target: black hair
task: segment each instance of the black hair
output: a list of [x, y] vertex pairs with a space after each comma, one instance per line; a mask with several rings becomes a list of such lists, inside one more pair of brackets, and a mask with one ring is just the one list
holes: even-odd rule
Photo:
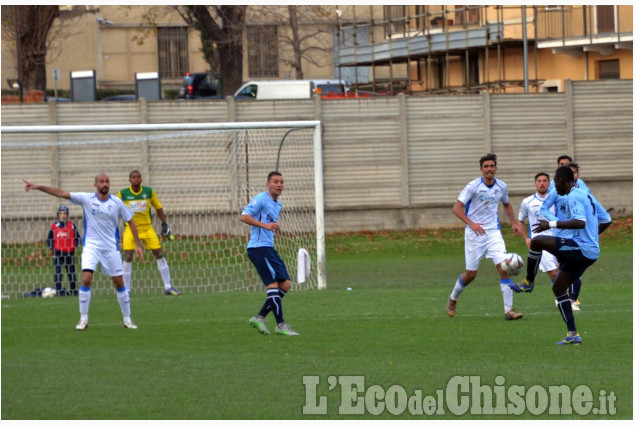
[[572, 170], [567, 166], [562, 166], [557, 169], [554, 176], [554, 180], [559, 180], [565, 182], [569, 181], [574, 182], [574, 175]]
[[267, 177], [267, 182], [269, 182], [273, 176], [282, 176], [282, 175], [279, 171], [275, 170], [270, 172]]
[[569, 160], [567, 161], [572, 162], [573, 160], [570, 156], [566, 155], [560, 155], [557, 160], [557, 164], [558, 164], [564, 159]]
[[546, 176], [547, 180], [549, 180], [549, 174], [544, 172], [540, 172], [536, 174], [534, 178], [535, 182], [538, 178], [538, 177], [542, 176]]
[[138, 173], [141, 177], [141, 175], [140, 171], [136, 170], [132, 170], [129, 174], [129, 179], [131, 178], [134, 173]]
[[571, 161], [564, 165], [567, 167], [572, 167], [579, 171], [579, 167], [578, 163], [574, 161]]
[[481, 157], [479, 161], [480, 167], [482, 167], [484, 162], [487, 161], [494, 161], [495, 165], [497, 165], [497, 158], [496, 154], [492, 153], [489, 153]]

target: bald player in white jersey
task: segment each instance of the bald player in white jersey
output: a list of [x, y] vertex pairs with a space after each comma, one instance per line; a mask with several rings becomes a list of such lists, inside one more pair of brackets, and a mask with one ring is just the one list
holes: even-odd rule
[[84, 223], [84, 232], [83, 247], [81, 259], [82, 273], [82, 281], [79, 293], [79, 300], [80, 320], [76, 327], [77, 330], [85, 330], [88, 326], [88, 314], [91, 297], [91, 285], [94, 271], [99, 263], [103, 273], [111, 277], [116, 290], [118, 300], [123, 316], [123, 326], [128, 329], [137, 329], [131, 318], [129, 294], [123, 282], [123, 269], [121, 255], [118, 248], [119, 234], [119, 218], [128, 223], [133, 234], [136, 246], [135, 250], [140, 259], [143, 259], [143, 252], [131, 210], [118, 197], [109, 195], [110, 181], [108, 175], [101, 173], [95, 177], [94, 185], [97, 192], [70, 192], [57, 188], [33, 184], [24, 180], [26, 191], [37, 190], [59, 198], [69, 199], [71, 203], [81, 205], [83, 209]]

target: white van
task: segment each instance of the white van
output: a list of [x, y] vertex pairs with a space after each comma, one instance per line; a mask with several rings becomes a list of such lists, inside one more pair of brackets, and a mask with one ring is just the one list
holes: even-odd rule
[[239, 88], [234, 95], [234, 99], [267, 100], [294, 99], [309, 99], [315, 94], [324, 95], [335, 92], [346, 93], [346, 85], [340, 84], [338, 80], [274, 80], [272, 81], [250, 81]]

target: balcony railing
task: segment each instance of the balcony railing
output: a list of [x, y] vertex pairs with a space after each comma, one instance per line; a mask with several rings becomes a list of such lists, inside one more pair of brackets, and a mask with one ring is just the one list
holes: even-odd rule
[[610, 5], [606, 6], [573, 6], [562, 5], [558, 6], [538, 6], [536, 13], [537, 41], [548, 40], [568, 40], [582, 38], [586, 38], [591, 40], [613, 35], [632, 35], [633, 27], [633, 6]]

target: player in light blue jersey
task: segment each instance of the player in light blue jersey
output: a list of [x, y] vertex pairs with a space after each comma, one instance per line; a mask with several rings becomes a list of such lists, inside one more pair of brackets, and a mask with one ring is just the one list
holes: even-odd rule
[[280, 229], [278, 221], [282, 206], [278, 199], [284, 188], [284, 179], [281, 173], [277, 171], [273, 171], [268, 174], [266, 185], [267, 190], [256, 195], [243, 210], [240, 219], [244, 223], [251, 226], [250, 237], [247, 247], [248, 256], [259, 274], [266, 288], [266, 300], [258, 314], [249, 319], [249, 324], [263, 334], [269, 334], [265, 320], [269, 312], [273, 312], [277, 325], [275, 330], [276, 334], [291, 336], [299, 335], [284, 321], [282, 305], [282, 300], [291, 287], [289, 275], [284, 263], [274, 248], [274, 233]]
[[[550, 190], [548, 198], [544, 203], [541, 212], [546, 220], [557, 220], [566, 218], [566, 214], [564, 210], [564, 205], [566, 201], [565, 197], [560, 196], [555, 189], [554, 181], [552, 179], [549, 189]], [[590, 192], [588, 186], [579, 177], [579, 167], [578, 163], [571, 160], [569, 156], [564, 155], [559, 158], [558, 166], [566, 166], [573, 170], [576, 187]], [[572, 300], [573, 311], [580, 311], [580, 302], [579, 298], [582, 282], [581, 278], [571, 284], [569, 291], [569, 295]], [[566, 229], [553, 229], [553, 235], [568, 238], [572, 237], [571, 231]]]
[[448, 315], [454, 318], [458, 298], [465, 289], [476, 277], [480, 261], [484, 258], [491, 258], [500, 274], [500, 286], [503, 297], [504, 315], [505, 320], [516, 320], [522, 318], [522, 314], [513, 310], [513, 299], [512, 280], [502, 269], [500, 265], [503, 261], [506, 253], [505, 243], [502, 236], [498, 214], [498, 208], [499, 202], [503, 204], [504, 210], [510, 221], [515, 236], [522, 233], [509, 200], [507, 185], [494, 177], [497, 170], [497, 155], [489, 153], [479, 159], [482, 176], [472, 181], [461, 191], [453, 208], [454, 214], [465, 223], [465, 255], [466, 267], [464, 272], [459, 276], [449, 297], [446, 309]]
[[[542, 206], [548, 196], [549, 182], [549, 174], [540, 172], [535, 175], [534, 181], [535, 181], [536, 192], [522, 201], [519, 209], [518, 220], [522, 225], [522, 229], [527, 247], [529, 249], [531, 240], [536, 234], [532, 229], [538, 222], [538, 220], [543, 218], [540, 212]], [[540, 266], [541, 271], [547, 273], [552, 283], [556, 276], [558, 264], [556, 257], [546, 251], [543, 251]], [[529, 230], [528, 236], [524, 231], [525, 227], [524, 222], [528, 220]], [[552, 230], [550, 229], [542, 233], [546, 235], [552, 235]]]
[[567, 292], [570, 285], [583, 274], [585, 270], [597, 260], [600, 254], [599, 235], [610, 225], [610, 221], [601, 222], [600, 216], [606, 214], [605, 210], [592, 194], [575, 186], [574, 173], [569, 167], [560, 167], [556, 172], [554, 179], [557, 193], [562, 196], [566, 195], [565, 210], [565, 220], [539, 220], [538, 224], [534, 226], [534, 231], [541, 232], [550, 228], [567, 229], [571, 230], [571, 238], [539, 235], [532, 238], [527, 263], [527, 274], [523, 281], [515, 286], [524, 292], [529, 292], [533, 290], [534, 281], [543, 250], [549, 252], [557, 257], [560, 264], [552, 289], [555, 296], [560, 313], [567, 327], [568, 334], [558, 344], [568, 345], [573, 344], [580, 344], [582, 340], [577, 331], [570, 298]]
[[123, 269], [121, 256], [118, 247], [118, 230], [119, 218], [128, 223], [133, 234], [136, 246], [135, 250], [140, 259], [143, 259], [143, 253], [135, 224], [133, 220], [133, 213], [120, 199], [109, 194], [110, 182], [108, 175], [101, 173], [95, 177], [94, 185], [96, 189], [95, 193], [79, 192], [70, 192], [57, 188], [32, 184], [23, 179], [26, 191], [37, 190], [59, 198], [69, 199], [71, 203], [81, 205], [83, 209], [84, 225], [83, 249], [81, 257], [82, 275], [82, 281], [79, 293], [79, 300], [80, 320], [76, 327], [77, 330], [85, 330], [88, 326], [88, 314], [91, 297], [91, 286], [94, 272], [100, 263], [103, 273], [111, 277], [116, 290], [118, 302], [122, 311], [124, 327], [128, 329], [137, 329], [131, 318], [129, 294], [123, 282]]

